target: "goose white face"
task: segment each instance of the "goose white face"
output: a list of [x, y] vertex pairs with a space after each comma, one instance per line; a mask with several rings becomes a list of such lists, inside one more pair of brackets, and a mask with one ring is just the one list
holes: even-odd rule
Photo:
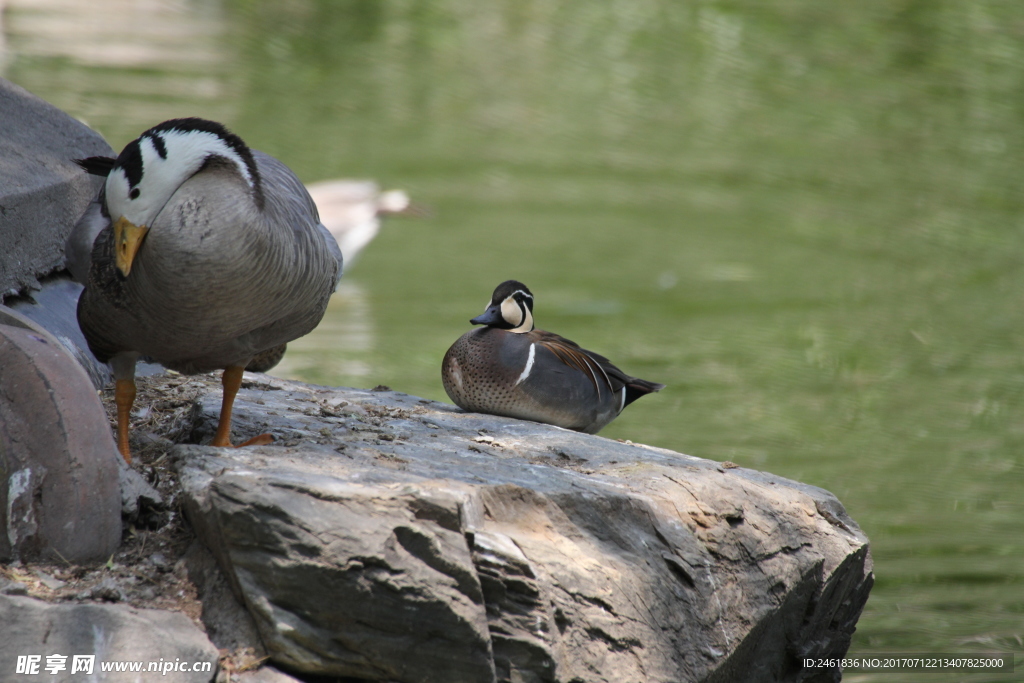
[[114, 221], [122, 217], [137, 226], [151, 227], [153, 221], [181, 184], [197, 172], [211, 156], [221, 157], [234, 163], [251, 188], [254, 186], [254, 178], [246, 162], [235, 148], [218, 135], [208, 131], [171, 129], [157, 132], [148, 131], [127, 146], [108, 176], [106, 183], [106, 199], [108, 211]]
[[216, 158], [234, 164], [249, 186], [258, 204], [262, 202], [260, 181], [251, 152], [241, 139], [231, 133], [220, 124], [202, 119], [191, 118], [170, 120], [153, 127], [125, 147], [108, 174], [105, 187], [105, 199], [107, 211], [113, 223], [114, 243], [117, 267], [126, 278], [144, 238], [163, 208], [182, 184], [200, 170], [209, 159]]

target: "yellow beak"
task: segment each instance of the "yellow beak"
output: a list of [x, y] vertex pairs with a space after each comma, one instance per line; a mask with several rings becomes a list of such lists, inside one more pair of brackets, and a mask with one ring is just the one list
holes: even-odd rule
[[129, 273], [136, 255], [149, 228], [145, 226], [136, 226], [123, 216], [113, 224], [116, 259], [116, 266], [126, 278]]

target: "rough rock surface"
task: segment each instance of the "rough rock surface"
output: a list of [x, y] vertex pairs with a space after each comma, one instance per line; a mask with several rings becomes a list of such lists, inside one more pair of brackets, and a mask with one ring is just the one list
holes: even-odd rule
[[62, 268], [64, 259], [64, 244], [73, 226], [97, 192], [100, 180], [81, 171], [71, 160], [96, 155], [113, 156], [113, 151], [100, 135], [70, 116], [20, 87], [0, 78], [0, 195], [0, 244], [4, 244], [4, 253], [0, 261], [0, 296], [38, 286], [36, 278]]
[[[13, 444], [5, 434], [15, 429], [15, 415], [21, 420], [31, 419], [33, 425], [40, 423], [42, 413], [32, 413], [37, 408], [29, 405], [27, 395], [6, 393], [0, 386], [0, 443], [5, 447], [0, 453], [0, 484], [7, 481], [10, 464], [4, 458], [5, 453], [12, 458], [20, 453], [23, 461], [26, 449], [35, 452], [39, 446], [38, 441], [51, 439], [55, 436], [32, 428], [30, 440]], [[141, 513], [161, 508], [164, 502], [160, 494], [135, 470], [129, 467], [121, 457], [115, 457], [121, 493], [122, 514], [131, 522], [138, 521]], [[42, 322], [25, 314], [24, 309], [13, 309], [0, 304], [0, 325], [26, 329], [51, 349], [63, 349], [82, 364], [83, 358], [64, 337], [57, 336]], [[86, 395], [87, 389], [74, 378], [79, 375], [62, 362], [57, 366], [68, 371], [60, 371], [61, 382], [68, 382], [67, 386], [62, 387], [60, 394], [74, 395], [78, 391], [83, 405], [76, 406], [76, 410], [94, 411], [89, 405], [99, 403]], [[73, 435], [68, 433], [68, 444], [82, 445], [85, 438], [89, 440], [88, 447], [104, 453], [114, 443], [105, 441], [102, 436], [94, 438], [100, 428], [93, 421], [84, 425], [84, 434]], [[65, 431], [72, 430], [78, 425], [62, 416], [58, 426]], [[54, 403], [54, 408], [78, 402], [61, 400]], [[39, 381], [45, 379], [41, 369], [36, 374]], [[55, 392], [50, 398], [55, 400], [59, 397]], [[51, 367], [49, 381], [54, 381]], [[155, 370], [144, 374], [156, 374]], [[17, 360], [12, 358], [11, 362], [17, 364]]]
[[5, 533], [0, 534], [0, 560], [20, 559], [85, 563], [106, 560], [117, 548], [121, 539], [121, 494], [118, 457], [103, 407], [85, 372], [51, 336], [27, 328], [0, 324], [0, 367], [4, 376], [0, 389], [0, 515]]
[[235, 683], [302, 683], [297, 679], [283, 673], [275, 668], [267, 666], [256, 670], [243, 672], [235, 675], [230, 679]]
[[[113, 682], [157, 680], [178, 683], [207, 683], [213, 679], [217, 669], [218, 652], [202, 632], [185, 616], [176, 612], [139, 609], [117, 605], [87, 604], [51, 604], [31, 598], [0, 595], [0, 624], [17, 624], [16, 628], [6, 628], [0, 642], [0, 668], [5, 680], [32, 680], [40, 678], [57, 683], [79, 681]], [[142, 662], [142, 674], [101, 671], [101, 662]], [[19, 676], [15, 674], [19, 656], [41, 656], [37, 675]], [[74, 655], [96, 655], [92, 676], [71, 672]], [[164, 663], [187, 663], [189, 669], [198, 664], [199, 671], [169, 671], [165, 674], [145, 672], [151, 661], [162, 667]], [[50, 655], [65, 655], [64, 669], [52, 674], [45, 669]]]
[[[98, 133], [20, 87], [0, 78], [0, 185], [0, 244], [5, 246], [0, 258], [0, 301], [50, 331], [84, 367], [96, 387], [100, 388], [112, 378], [109, 369], [92, 355], [77, 324], [76, 309], [82, 286], [61, 273], [65, 262], [64, 247], [69, 233], [98, 191], [102, 180], [84, 172], [72, 160], [92, 156], [115, 156], [114, 152]], [[159, 366], [140, 362], [139, 375], [163, 371]]]
[[[4, 305], [12, 311], [23, 316], [49, 332], [64, 346], [86, 371], [95, 388], [100, 389], [114, 379], [108, 366], [98, 361], [92, 354], [77, 322], [77, 302], [84, 288], [63, 274], [40, 279], [39, 289], [23, 295], [5, 299]], [[139, 375], [152, 374], [143, 367]], [[140, 367], [152, 364], [139, 363]]]
[[[253, 617], [273, 662], [299, 672], [395, 681], [834, 681], [840, 672], [801, 671], [801, 657], [845, 652], [872, 582], [867, 540], [829, 492], [763, 473], [533, 423], [465, 413], [453, 407], [397, 393], [323, 388], [264, 378], [248, 383], [236, 402], [234, 436], [272, 431], [283, 438], [279, 445], [233, 450], [181, 445], [175, 451], [188, 517]], [[212, 392], [197, 405], [194, 436], [202, 438], [212, 431], [221, 399]]]
[[195, 586], [202, 606], [201, 618], [210, 639], [219, 649], [234, 652], [245, 651], [255, 662], [266, 658], [266, 652], [255, 623], [242, 604], [235, 598], [227, 581], [210, 552], [200, 542], [193, 542], [185, 557], [188, 576]]

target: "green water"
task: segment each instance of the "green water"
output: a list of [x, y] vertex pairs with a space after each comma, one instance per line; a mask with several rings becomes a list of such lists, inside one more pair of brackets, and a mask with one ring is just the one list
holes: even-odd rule
[[[602, 434], [767, 470], [836, 492], [871, 538], [877, 582], [854, 639], [853, 652], [1024, 652], [1024, 323], [1020, 314], [1024, 276], [1024, 3], [923, 0], [669, 2], [652, 0], [354, 1], [99, 2], [69, 21], [67, 2], [7, 0], [5, 76], [97, 127], [117, 148], [157, 121], [186, 114], [220, 118], [254, 146], [282, 158], [304, 180], [365, 176], [408, 191], [431, 217], [393, 219], [354, 267], [321, 330], [294, 346], [281, 371], [315, 382], [395, 389], [447, 401], [439, 377], [440, 358], [502, 280], [515, 277], [535, 291], [537, 323], [603, 353], [632, 374], [670, 385], [632, 406]], [[849, 681], [1014, 680], [1000, 676], [849, 674]]]

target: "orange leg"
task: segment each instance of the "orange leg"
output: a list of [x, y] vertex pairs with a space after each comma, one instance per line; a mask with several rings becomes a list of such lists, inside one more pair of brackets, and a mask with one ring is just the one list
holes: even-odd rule
[[[223, 395], [221, 411], [217, 431], [211, 445], [219, 447], [233, 447], [230, 440], [232, 408], [234, 400], [241, 385], [244, 370], [244, 366], [232, 366], [225, 369], [222, 377]], [[262, 434], [239, 445], [239, 446], [262, 445], [272, 443], [273, 437], [269, 434]]]
[[129, 423], [131, 410], [136, 394], [136, 388], [133, 379], [117, 379], [115, 383], [115, 401], [117, 412], [117, 441], [118, 449], [129, 465], [132, 461], [129, 444]]

